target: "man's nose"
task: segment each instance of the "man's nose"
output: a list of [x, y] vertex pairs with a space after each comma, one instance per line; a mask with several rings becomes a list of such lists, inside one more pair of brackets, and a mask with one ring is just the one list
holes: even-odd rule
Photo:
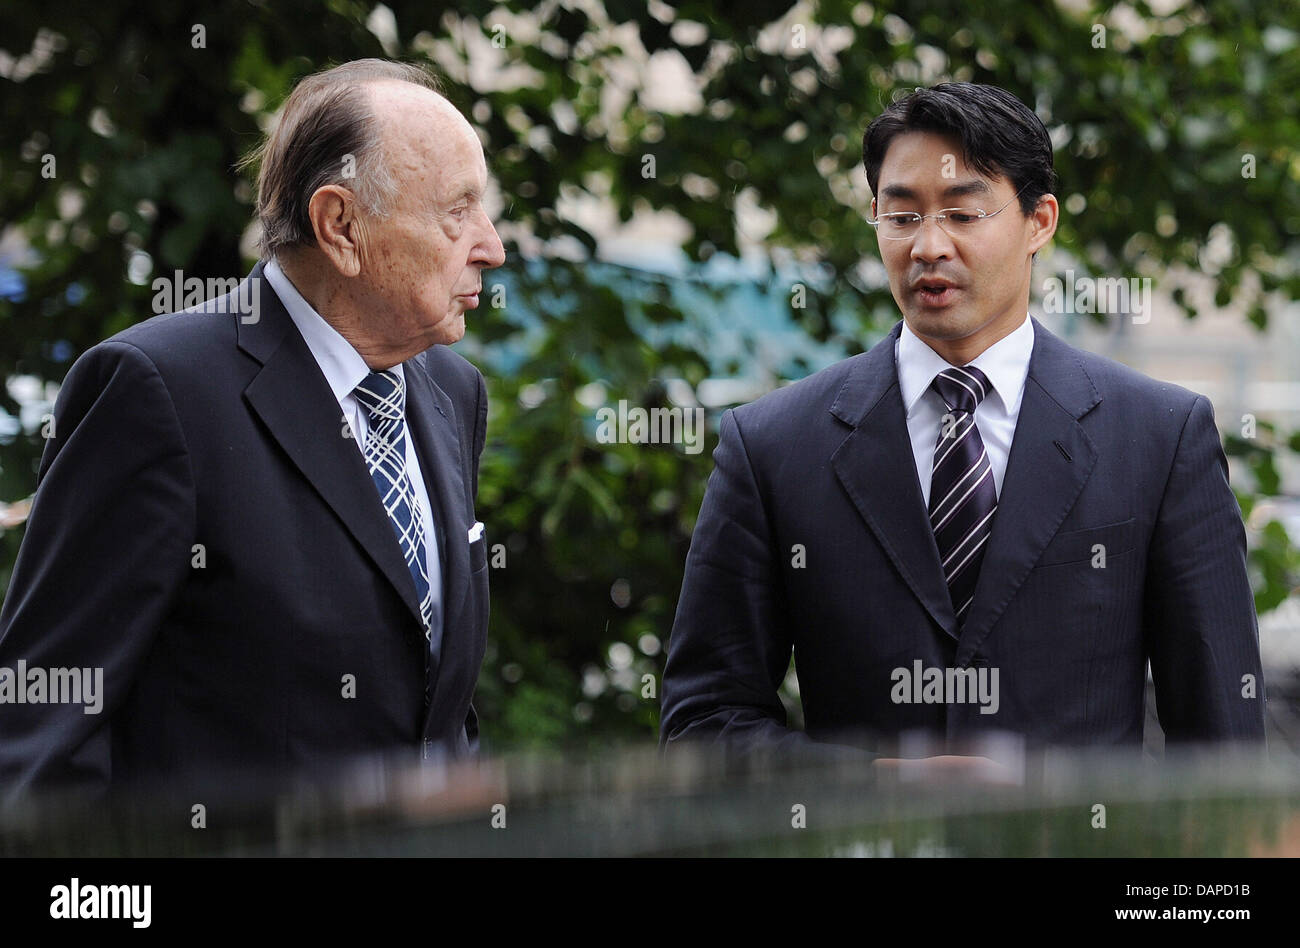
[[911, 246], [911, 257], [915, 260], [933, 260], [951, 257], [954, 251], [952, 239], [934, 217], [926, 217], [920, 224]]
[[477, 261], [485, 268], [494, 268], [502, 266], [505, 261], [505, 253], [503, 244], [495, 228], [489, 225], [488, 236], [479, 244], [480, 251]]
[[494, 268], [502, 266], [505, 261], [505, 253], [503, 244], [495, 227], [484, 212], [483, 219], [486, 230], [483, 236], [475, 246], [475, 256], [473, 262], [485, 268]]

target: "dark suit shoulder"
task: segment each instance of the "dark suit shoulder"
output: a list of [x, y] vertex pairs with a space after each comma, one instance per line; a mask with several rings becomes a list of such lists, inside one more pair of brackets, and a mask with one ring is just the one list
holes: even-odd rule
[[1110, 402], [1112, 407], [1119, 405], [1136, 420], [1145, 419], [1152, 422], [1166, 421], [1172, 416], [1181, 424], [1201, 395], [1182, 386], [1146, 375], [1129, 366], [1108, 357], [1070, 346], [1066, 345], [1087, 373], [1103, 402]]
[[735, 409], [735, 416], [748, 437], [750, 430], [766, 432], [778, 436], [792, 434], [806, 427], [810, 421], [820, 420], [824, 415], [827, 422], [831, 420], [830, 409], [850, 375], [863, 366], [868, 354], [864, 353], [837, 362], [803, 379], [783, 386]]
[[120, 331], [99, 344], [105, 346], [116, 343], [129, 345], [143, 352], [160, 368], [171, 366], [193, 368], [204, 363], [205, 359], [219, 356], [228, 359], [236, 344], [236, 314], [208, 312], [200, 310], [186, 310], [155, 316]]

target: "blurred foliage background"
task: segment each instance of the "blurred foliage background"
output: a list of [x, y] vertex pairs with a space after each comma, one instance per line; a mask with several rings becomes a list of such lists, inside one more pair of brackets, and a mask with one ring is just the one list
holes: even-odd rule
[[[0, 215], [8, 264], [20, 277], [0, 284], [0, 408], [15, 422], [0, 434], [0, 502], [30, 496], [42, 446], [40, 412], [79, 353], [151, 313], [155, 277], [241, 277], [251, 265], [252, 181], [235, 171], [297, 79], [329, 64], [376, 55], [430, 64], [480, 131], [499, 191], [509, 264], [487, 275], [484, 301], [458, 350], [484, 369], [493, 403], [478, 508], [506, 562], [493, 571], [491, 639], [477, 699], [487, 747], [570, 746], [653, 740], [657, 726], [657, 683], [695, 516], [706, 484], [720, 410], [874, 344], [898, 318], [864, 214], [869, 199], [859, 151], [864, 127], [895, 95], [949, 78], [1000, 84], [1033, 106], [1053, 133], [1062, 195], [1085, 195], [1086, 212], [1063, 214], [1055, 246], [1080, 274], [1152, 276], [1194, 320], [1195, 299], [1162, 279], [1183, 267], [1213, 277], [1215, 306], [1237, 306], [1257, 328], [1300, 297], [1299, 7], [1228, 0], [1183, 3], [979, 2], [908, 4], [582, 0], [537, 3], [303, 2], [24, 4], [4, 2], [0, 62]], [[671, 445], [608, 445], [597, 442], [595, 408], [623, 400], [644, 407], [704, 404], [710, 431], [699, 454]], [[1236, 486], [1244, 510], [1280, 491], [1279, 456], [1300, 450], [1300, 438], [1263, 418], [1257, 438], [1227, 440], [1252, 476]], [[1259, 610], [1273, 609], [1295, 588], [1300, 555], [1276, 521], [1250, 550]], [[600, 237], [607, 225], [653, 219], [675, 237], [667, 252], [611, 262]], [[22, 535], [17, 527], [0, 536], [0, 589], [6, 581]], [[1230, 251], [1206, 253], [1216, 233]]]

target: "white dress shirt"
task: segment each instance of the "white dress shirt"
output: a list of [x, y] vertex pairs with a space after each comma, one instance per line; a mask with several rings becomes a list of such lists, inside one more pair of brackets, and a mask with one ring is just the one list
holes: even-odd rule
[[[332, 431], [321, 432], [319, 437], [339, 437], [344, 419], [351, 424], [356, 446], [364, 457], [365, 440], [369, 433], [369, 415], [352, 392], [372, 371], [361, 356], [300, 294], [275, 261], [271, 260], [264, 268], [264, 274], [300, 332], [337, 400], [341, 414], [338, 426]], [[421, 508], [428, 575], [434, 610], [435, 633], [440, 627], [442, 584], [439, 555], [431, 506], [409, 424], [405, 440], [406, 468]], [[403, 364], [398, 364], [389, 369], [405, 382]]]
[[[975, 414], [975, 422], [989, 458], [999, 501], [1010, 450], [1016, 427], [1034, 341], [1034, 330], [1027, 312], [1023, 324], [976, 357], [970, 364], [980, 369], [990, 381], [993, 390], [980, 401]], [[905, 320], [895, 350], [901, 397], [904, 405], [919, 483], [924, 501], [928, 507], [934, 453], [946, 407], [942, 398], [929, 387], [939, 372], [952, 366], [910, 330]]]

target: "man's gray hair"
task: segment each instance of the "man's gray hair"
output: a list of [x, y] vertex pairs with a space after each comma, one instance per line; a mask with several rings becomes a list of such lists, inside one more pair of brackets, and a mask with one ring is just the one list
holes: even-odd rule
[[388, 217], [397, 197], [397, 187], [381, 148], [379, 122], [363, 89], [365, 83], [380, 80], [406, 81], [442, 94], [437, 78], [420, 66], [378, 59], [361, 59], [330, 68], [303, 78], [285, 100], [278, 123], [262, 145], [241, 162], [241, 167], [259, 165], [257, 211], [262, 230], [259, 246], [263, 259], [271, 259], [281, 247], [315, 244], [315, 235], [308, 213], [311, 196], [321, 187], [338, 184], [353, 191], [364, 208], [379, 217]]

